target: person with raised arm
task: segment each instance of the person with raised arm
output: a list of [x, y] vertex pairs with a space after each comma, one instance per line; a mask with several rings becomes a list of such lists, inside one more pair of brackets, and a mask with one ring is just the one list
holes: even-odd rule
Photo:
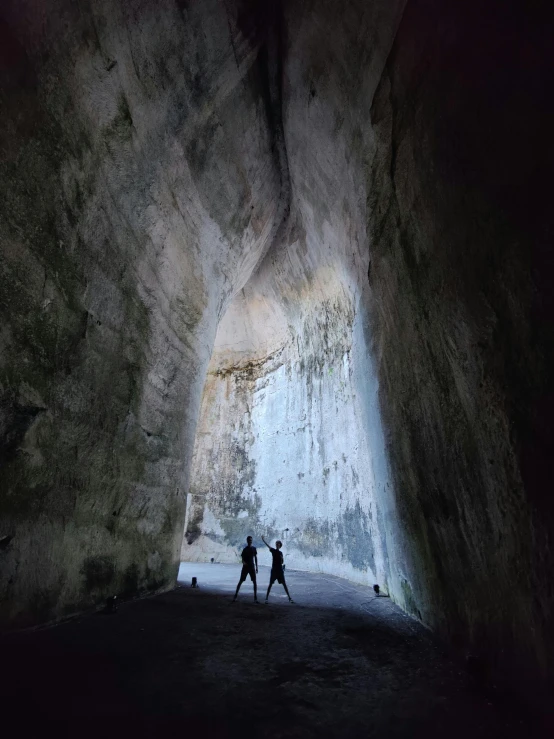
[[271, 547], [262, 536], [262, 540], [269, 549], [272, 555], [272, 565], [269, 584], [265, 602], [267, 604], [271, 588], [274, 582], [276, 581], [283, 586], [289, 599], [289, 602], [294, 603], [288, 590], [285, 579], [283, 563], [283, 555], [281, 551], [282, 545], [281, 541], [276, 541], [276, 548]]

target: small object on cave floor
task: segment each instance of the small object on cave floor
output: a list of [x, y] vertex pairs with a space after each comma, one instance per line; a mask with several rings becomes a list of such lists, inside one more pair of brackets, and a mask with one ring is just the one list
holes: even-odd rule
[[111, 596], [106, 599], [105, 614], [113, 614], [117, 612], [118, 606], [117, 596]]
[[374, 584], [373, 589], [376, 595], [379, 596], [380, 592], [380, 589], [378, 584]]
[[210, 560], [212, 564], [214, 563], [214, 559], [212, 556], [211, 560]]
[[199, 587], [197, 583], [197, 577], [192, 577], [191, 587], [194, 588], [195, 588]]

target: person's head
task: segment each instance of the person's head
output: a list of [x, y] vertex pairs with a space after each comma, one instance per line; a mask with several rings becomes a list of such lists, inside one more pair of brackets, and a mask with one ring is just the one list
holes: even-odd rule
[[277, 540], [276, 543], [276, 548], [279, 549], [282, 547], [282, 542], [279, 540]]
[[248, 536], [247, 539], [247, 543], [250, 547], [252, 544], [252, 540], [253, 542], [252, 536]]

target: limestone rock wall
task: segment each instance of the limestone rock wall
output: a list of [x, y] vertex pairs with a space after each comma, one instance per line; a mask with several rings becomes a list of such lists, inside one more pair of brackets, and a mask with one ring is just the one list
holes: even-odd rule
[[[383, 578], [393, 598], [412, 614], [441, 633], [494, 682], [508, 681], [531, 694], [552, 671], [552, 537], [554, 514], [551, 497], [552, 397], [548, 384], [553, 365], [550, 176], [552, 111], [547, 92], [548, 38], [546, 20], [516, 2], [442, 4], [433, 0], [411, 0], [406, 4], [284, 3], [283, 116], [293, 207], [287, 234], [244, 289], [245, 301], [233, 307], [234, 323], [219, 327], [226, 352], [221, 353], [219, 336], [203, 401], [207, 424], [195, 452], [185, 556], [233, 558], [238, 540], [259, 530], [284, 540], [292, 565], [337, 572], [356, 579]], [[241, 347], [234, 339], [241, 310], [252, 326], [253, 304], [272, 307], [255, 332], [240, 329]], [[349, 511], [356, 513], [348, 542], [339, 531]], [[225, 427], [216, 455], [207, 433]], [[325, 430], [325, 442], [318, 444], [316, 428]], [[370, 539], [376, 557], [365, 559]], [[343, 454], [355, 464], [340, 466]]]
[[362, 125], [364, 112], [368, 112], [401, 14], [403, 3], [348, 4], [285, 4], [283, 43], [283, 122], [293, 207], [286, 229], [235, 302], [220, 326], [206, 384], [192, 468], [189, 505], [183, 550], [184, 559], [234, 561], [247, 533], [283, 539], [289, 566], [337, 573], [368, 584], [376, 581], [400, 591], [405, 574], [378, 405], [378, 382], [373, 370], [371, 338], [368, 328], [366, 170], [371, 142], [371, 127]]
[[0, 619], [17, 626], [47, 621], [91, 604], [112, 593], [129, 594], [171, 586], [176, 576], [184, 519], [184, 499], [201, 391], [219, 318], [267, 248], [280, 219], [282, 179], [275, 147], [267, 39], [250, 12], [252, 3], [100, 2], [76, 4], [60, 0], [45, 5], [28, 2], [3, 4], [0, 137], [2, 153], [1, 175], [0, 376], [1, 487], [0, 496]]
[[[317, 340], [315, 329], [287, 337], [288, 341], [268, 356], [231, 366], [222, 366], [217, 350], [212, 359], [204, 391], [192, 468], [183, 554], [185, 560], [236, 562], [247, 535], [252, 534], [257, 545], [263, 546], [260, 538], [283, 540], [288, 567], [335, 573], [366, 584], [379, 580], [386, 587], [388, 576], [385, 528], [386, 522], [376, 501], [390, 485], [379, 423], [377, 384], [366, 386], [370, 370], [363, 331], [352, 304], [344, 294], [325, 304], [307, 305], [319, 312], [319, 335], [328, 337], [326, 347]], [[373, 406], [375, 424], [368, 429], [365, 413]]]
[[546, 196], [552, 172], [552, 108], [548, 98], [549, 43], [542, 14], [529, 14], [520, 3], [452, 4], [416, 0], [408, 3], [371, 110], [376, 152], [367, 177], [372, 333], [377, 339], [377, 363], [384, 424], [390, 435], [389, 451], [401, 524], [411, 545], [411, 586], [403, 605], [457, 644], [468, 648], [494, 677], [520, 683], [523, 673], [530, 693], [552, 668], [552, 552], [548, 544], [554, 529], [552, 497], [547, 491], [552, 474], [551, 391], [547, 388], [552, 369], [552, 210]]

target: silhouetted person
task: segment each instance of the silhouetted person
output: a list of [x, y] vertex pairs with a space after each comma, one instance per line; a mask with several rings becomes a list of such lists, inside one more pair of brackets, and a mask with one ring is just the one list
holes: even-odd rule
[[273, 584], [277, 580], [279, 584], [282, 584], [288, 597], [290, 602], [294, 602], [291, 597], [286, 584], [283, 566], [283, 555], [281, 551], [282, 543], [281, 541], [276, 541], [276, 548], [271, 548], [262, 536], [262, 540], [269, 549], [272, 555], [272, 565], [269, 584], [266, 596], [265, 604], [268, 603], [269, 594]]
[[254, 601], [258, 604], [257, 595], [257, 586], [256, 575], [258, 571], [257, 552], [256, 548], [252, 546], [252, 536], [247, 536], [247, 545], [243, 550], [241, 555], [242, 567], [240, 579], [238, 583], [233, 601], [234, 603], [236, 601], [241, 585], [246, 579], [247, 575], [249, 575], [253, 584], [254, 590]]

